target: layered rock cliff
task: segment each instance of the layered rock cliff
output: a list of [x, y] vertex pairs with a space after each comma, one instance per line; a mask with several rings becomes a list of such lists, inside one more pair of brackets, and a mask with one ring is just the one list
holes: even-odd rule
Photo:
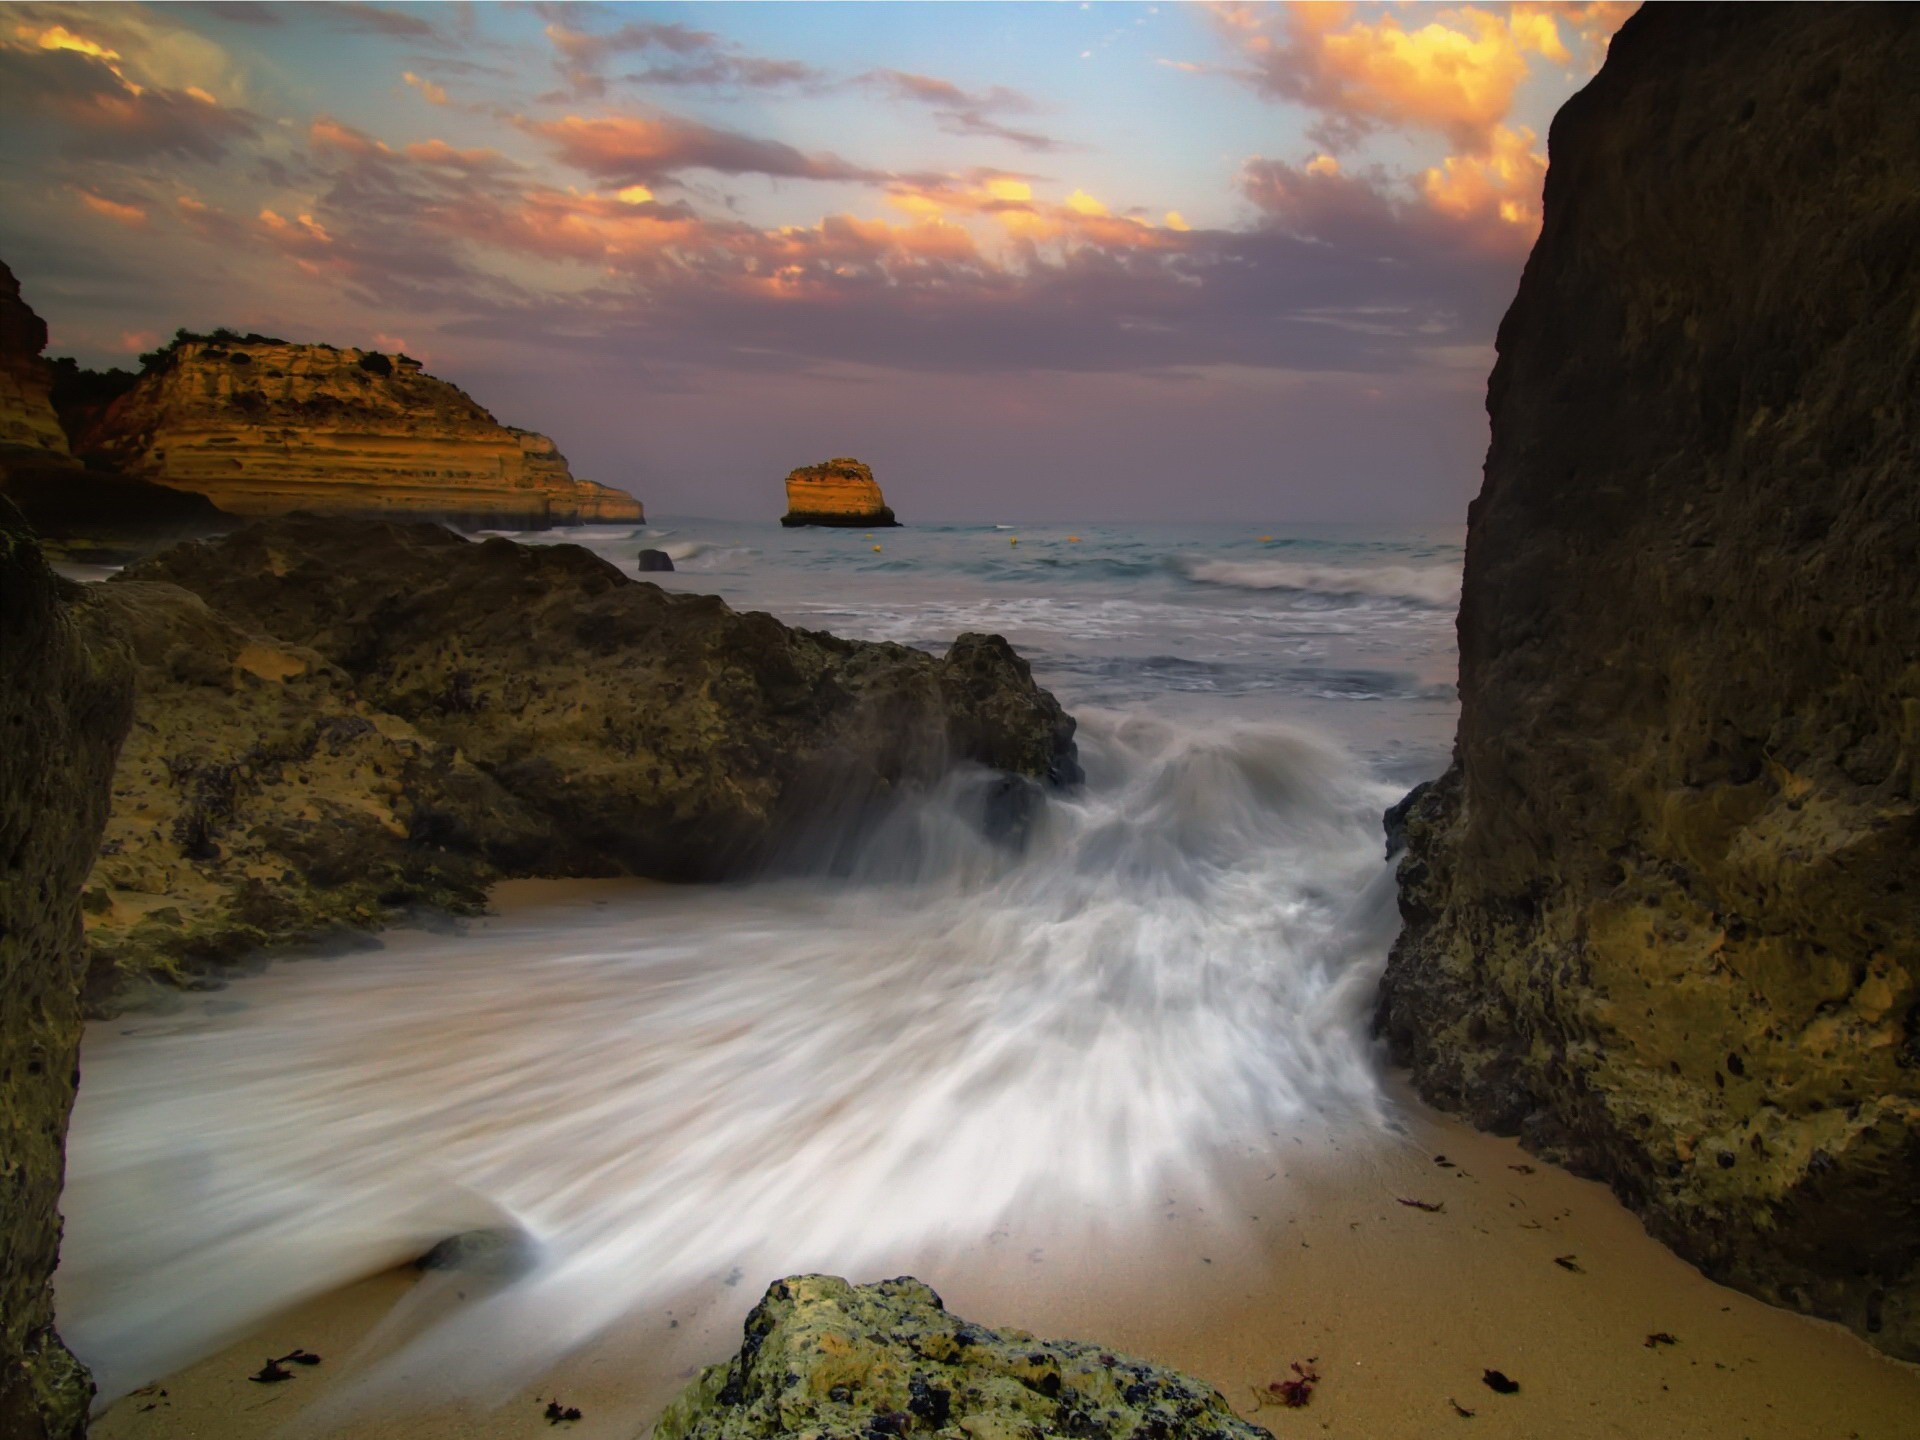
[[856, 459], [842, 457], [791, 471], [786, 480], [788, 511], [782, 518], [782, 524], [790, 527], [812, 525], [852, 527], [878, 527], [898, 525], [893, 512], [887, 505], [869, 467]]
[[58, 1199], [64, 1173], [64, 1141], [77, 1078], [83, 951], [80, 928], [80, 884], [98, 844], [107, 807], [109, 778], [128, 720], [132, 675], [124, 647], [114, 636], [86, 636], [74, 615], [89, 605], [78, 589], [53, 576], [12, 508], [0, 499], [0, 774], [0, 1111], [0, 1435], [21, 1440], [62, 1440], [83, 1435], [93, 1386], [53, 1330], [52, 1278], [61, 1232]]
[[777, 1440], [782, 1437], [926, 1436], [954, 1440], [1013, 1440], [1017, 1437], [1072, 1436], [1095, 1440], [1273, 1440], [1268, 1431], [1240, 1419], [1221, 1395], [1203, 1381], [1087, 1343], [1039, 1339], [1024, 1331], [991, 1329], [952, 1315], [932, 1288], [908, 1276], [857, 1287], [835, 1276], [801, 1275], [775, 1282], [745, 1322], [742, 1348], [732, 1359], [710, 1367], [664, 1412], [653, 1432], [658, 1440]]
[[943, 659], [901, 646], [848, 641], [635, 580], [580, 547], [472, 543], [434, 525], [289, 517], [172, 550], [131, 567], [103, 588], [101, 611], [133, 636], [141, 668], [136, 724], [115, 778], [115, 812], [88, 890], [89, 933], [102, 962], [98, 999], [146, 976], [169, 980], [258, 947], [381, 923], [409, 904], [473, 910], [491, 881], [506, 875], [627, 873], [684, 880], [725, 876], [766, 861], [810, 826], [844, 827], [967, 760], [1021, 779], [991, 804], [1003, 821], [1031, 782], [1076, 780], [1072, 722], [999, 637], [962, 635]]
[[1920, 26], [1908, 6], [1649, 6], [1624, 26], [1601, 73], [1554, 121], [1543, 229], [1504, 325], [1488, 395], [1493, 441], [1470, 521], [1460, 625], [1462, 712], [1452, 769], [1411, 807], [1400, 874], [1405, 925], [1385, 977], [1379, 1018], [1392, 1049], [1428, 1096], [1611, 1183], [1654, 1232], [1719, 1280], [1852, 1326], [1895, 1355], [1920, 1359], [1920, 514]]
[[252, 516], [292, 512], [430, 517], [472, 524], [521, 527], [642, 519], [641, 505], [625, 492], [574, 478], [550, 438], [505, 426], [454, 385], [423, 373], [418, 362], [404, 356], [219, 333], [212, 337], [181, 337], [85, 432], [78, 447], [133, 475], [207, 495], [224, 511]]
[[0, 447], [21, 447], [60, 456], [68, 455], [68, 444], [51, 402], [52, 374], [40, 357], [49, 337], [45, 323], [22, 299], [20, 287], [10, 268], [0, 262]]

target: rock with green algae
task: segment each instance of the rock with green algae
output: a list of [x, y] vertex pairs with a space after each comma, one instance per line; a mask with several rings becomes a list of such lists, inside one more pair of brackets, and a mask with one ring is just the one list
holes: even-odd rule
[[1039, 1340], [1023, 1331], [988, 1329], [950, 1314], [932, 1288], [908, 1276], [859, 1287], [835, 1276], [803, 1275], [775, 1282], [745, 1322], [743, 1347], [733, 1359], [711, 1366], [670, 1405], [654, 1427], [654, 1440], [772, 1440], [783, 1435], [819, 1440], [882, 1440], [913, 1435], [963, 1440], [1034, 1440], [1047, 1435], [1083, 1440], [1271, 1440], [1270, 1433], [1239, 1418], [1214, 1388], [1183, 1374], [1080, 1342]]
[[61, 1232], [58, 1199], [64, 1175], [64, 1142], [76, 1084], [81, 1021], [80, 886], [102, 831], [114, 758], [128, 723], [133, 675], [124, 644], [112, 635], [91, 635], [75, 618], [91, 604], [81, 589], [54, 577], [13, 507], [0, 499], [0, 788], [0, 1098], [0, 1435], [10, 1440], [63, 1440], [83, 1434], [93, 1387], [85, 1370], [62, 1345], [54, 1329], [52, 1281]]
[[385, 924], [403, 907], [475, 910], [491, 880], [517, 876], [631, 874], [684, 881], [732, 875], [803, 846], [826, 849], [896, 798], [931, 784], [956, 760], [1004, 772], [989, 805], [988, 826], [1015, 833], [1043, 782], [1077, 779], [1072, 722], [1000, 636], [961, 635], [943, 658], [900, 645], [850, 641], [635, 580], [580, 547], [471, 542], [435, 525], [291, 516], [162, 553], [97, 588], [140, 656], [140, 698], [133, 737], [117, 774], [114, 817], [88, 892], [99, 1010], [113, 1009], [150, 979], [179, 984], [242, 953]]
[[1649, 6], [1625, 23], [1600, 73], [1554, 120], [1542, 231], [1499, 335], [1484, 486], [1470, 513], [1459, 627], [1462, 707], [1453, 768], [1410, 807], [1400, 879], [1404, 926], [1382, 982], [1381, 1029], [1426, 1096], [1610, 1184], [1656, 1234], [1718, 1281], [1849, 1325], [1886, 1351], [1920, 1361], [1920, 449], [1920, 27], [1911, 6]]

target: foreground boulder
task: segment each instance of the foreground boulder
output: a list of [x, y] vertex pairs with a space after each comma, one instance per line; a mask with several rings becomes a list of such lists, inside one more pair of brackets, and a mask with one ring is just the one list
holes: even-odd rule
[[786, 527], [816, 526], [864, 528], [890, 527], [899, 524], [867, 465], [848, 456], [792, 470], [785, 481], [788, 509], [781, 522]]
[[470, 911], [502, 876], [588, 874], [707, 880], [747, 872], [801, 839], [816, 851], [959, 761], [1055, 785], [1078, 779], [1071, 720], [998, 636], [962, 635], [943, 659], [902, 646], [848, 641], [637, 581], [580, 547], [468, 541], [434, 525], [289, 517], [174, 549], [129, 568], [103, 589], [102, 610], [134, 638], [142, 672], [135, 729], [115, 779], [115, 815], [88, 889], [89, 923], [107, 993], [144, 974], [174, 980], [245, 950], [380, 924], [408, 905]]
[[934, 1290], [909, 1276], [858, 1287], [836, 1277], [805, 1275], [776, 1282], [745, 1322], [743, 1347], [733, 1359], [710, 1367], [661, 1415], [654, 1440], [761, 1440], [804, 1435], [826, 1440], [935, 1435], [952, 1440], [1029, 1440], [1043, 1435], [1101, 1440], [1272, 1440], [1268, 1431], [1240, 1419], [1213, 1387], [1185, 1375], [1079, 1342], [1039, 1340], [1021, 1330], [989, 1330], [948, 1313]]
[[89, 638], [74, 619], [89, 603], [79, 589], [53, 576], [14, 511], [0, 500], [0, 785], [0, 1095], [0, 1436], [36, 1440], [83, 1435], [93, 1386], [54, 1332], [51, 1285], [61, 1228], [57, 1204], [64, 1173], [64, 1140], [74, 1096], [81, 1025], [80, 883], [96, 850], [107, 808], [109, 776], [128, 721], [132, 676], [125, 649], [111, 637]]
[[474, 525], [526, 528], [600, 521], [639, 521], [642, 507], [623, 491], [574, 478], [554, 443], [545, 436], [503, 425], [458, 387], [429, 375], [409, 356], [216, 332], [205, 336], [181, 333], [86, 430], [75, 447], [130, 475], [204, 494], [229, 514], [255, 516], [302, 510], [334, 514], [430, 517]]
[[1452, 769], [1407, 815], [1400, 937], [1384, 980], [1379, 1020], [1426, 1096], [1609, 1182], [1655, 1233], [1720, 1281], [1846, 1323], [1896, 1355], [1920, 1360], [1920, 864], [1920, 452], [1920, 24], [1901, 6], [1700, 6], [1646, 8], [1621, 29], [1602, 73], [1555, 120], [1542, 233], [1499, 338], [1484, 489], [1471, 511], [1460, 628], [1462, 713]]

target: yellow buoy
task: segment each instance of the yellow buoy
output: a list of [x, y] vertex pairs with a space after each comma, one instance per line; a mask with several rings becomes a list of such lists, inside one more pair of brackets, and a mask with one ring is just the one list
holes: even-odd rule
[[1069, 535], [1067, 538], [1069, 543], [1079, 543], [1081, 538], [1076, 535]]
[[1260, 536], [1261, 543], [1272, 543], [1272, 537], [1270, 536]]
[[1009, 542], [1010, 546], [1017, 546], [1019, 542], [1018, 537], [1010, 537]]
[[872, 546], [873, 552], [878, 553], [882, 551], [882, 545], [876, 544]]

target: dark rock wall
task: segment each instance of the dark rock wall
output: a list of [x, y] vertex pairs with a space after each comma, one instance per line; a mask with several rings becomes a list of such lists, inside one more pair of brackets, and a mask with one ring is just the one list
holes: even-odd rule
[[1489, 395], [1493, 442], [1470, 524], [1460, 621], [1462, 712], [1452, 770], [1411, 808], [1401, 880], [1405, 926], [1383, 985], [1381, 1028], [1426, 1095], [1610, 1182], [1656, 1233], [1715, 1277], [1777, 1302], [1841, 1320], [1897, 1355], [1920, 1360], [1920, 490], [1920, 10], [1897, 5], [1656, 6], [1623, 27], [1602, 72], [1554, 121], [1543, 230], [1503, 325]]
[[65, 1135], [76, 1084], [82, 971], [80, 885], [94, 856], [107, 810], [109, 778], [129, 717], [132, 671], [124, 646], [109, 636], [88, 636], [71, 613], [89, 602], [50, 572], [14, 510], [0, 500], [0, 1108], [0, 1435], [19, 1440], [82, 1435], [92, 1383], [54, 1333], [50, 1279], [58, 1254]]

